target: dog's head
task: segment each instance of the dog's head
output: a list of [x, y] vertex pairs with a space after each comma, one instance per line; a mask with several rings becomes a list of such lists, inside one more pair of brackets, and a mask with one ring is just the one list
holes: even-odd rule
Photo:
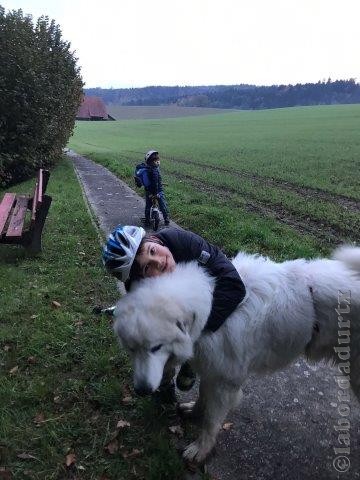
[[[134, 372], [134, 387], [136, 392], [143, 395], [154, 392], [160, 385], [165, 365], [171, 357], [175, 363], [181, 364], [192, 356], [193, 348], [193, 343], [188, 331], [189, 319], [186, 318], [186, 311], [172, 299], [157, 293], [152, 288], [146, 288], [139, 287], [119, 301], [115, 311], [116, 320], [114, 326], [114, 330], [121, 344], [129, 353], [132, 359]], [[152, 282], [146, 281], [141, 282], [150, 287]]]

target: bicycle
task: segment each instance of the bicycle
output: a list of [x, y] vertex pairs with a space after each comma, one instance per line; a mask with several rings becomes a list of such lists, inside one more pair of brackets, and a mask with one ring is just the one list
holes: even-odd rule
[[150, 211], [150, 220], [153, 231], [157, 231], [160, 221], [160, 215], [158, 198], [155, 194], [152, 197], [152, 205]]

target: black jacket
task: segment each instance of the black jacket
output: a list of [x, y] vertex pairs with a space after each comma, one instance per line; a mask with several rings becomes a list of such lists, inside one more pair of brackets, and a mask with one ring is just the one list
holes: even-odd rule
[[206, 324], [205, 329], [215, 332], [236, 308], [240, 302], [244, 299], [246, 291], [243, 283], [238, 273], [233, 265], [225, 255], [215, 246], [209, 243], [201, 237], [194, 233], [176, 228], [168, 228], [154, 234], [169, 249], [173, 256], [176, 263], [192, 261], [196, 260], [213, 276], [217, 278], [213, 296], [212, 308]]
[[148, 178], [150, 183], [149, 187], [146, 188], [146, 191], [150, 192], [151, 194], [156, 195], [161, 192], [163, 191], [162, 180], [160, 171], [158, 167], [156, 166], [149, 166], [147, 167], [148, 171]]

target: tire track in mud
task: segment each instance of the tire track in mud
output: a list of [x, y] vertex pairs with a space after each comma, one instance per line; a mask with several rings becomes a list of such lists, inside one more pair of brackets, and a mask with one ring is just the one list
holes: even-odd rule
[[[242, 196], [240, 192], [235, 189], [222, 187], [221, 190], [217, 187], [193, 178], [189, 175], [175, 172], [168, 172], [168, 175], [173, 177], [181, 181], [185, 180], [200, 191], [215, 195], [229, 202], [233, 205], [245, 208], [247, 211], [274, 218], [280, 222], [290, 226], [302, 234], [310, 234], [327, 243], [336, 244], [342, 243], [350, 238], [353, 240], [360, 240], [360, 235], [357, 235], [347, 229], [343, 230], [325, 221], [317, 221], [307, 216], [302, 216], [298, 212], [294, 213], [278, 204], [270, 204], [266, 205], [257, 201], [255, 197], [251, 197], [247, 194]], [[234, 200], [234, 195], [241, 196], [244, 200], [244, 202]]]
[[[305, 215], [276, 203], [268, 203], [262, 202], [254, 195], [249, 194], [249, 192], [243, 193], [237, 189], [226, 186], [221, 187], [203, 182], [188, 174], [168, 171], [167, 175], [172, 176], [181, 181], [185, 179], [189, 183], [200, 190], [211, 194], [215, 194], [219, 197], [234, 203], [234, 195], [241, 197], [245, 202], [235, 201], [236, 205], [243, 207], [250, 212], [272, 217], [279, 221], [296, 229], [299, 233], [312, 235], [328, 243], [339, 243], [350, 240], [360, 241], [360, 235], [350, 227], [341, 228], [325, 220], [318, 220]], [[259, 184], [276, 187], [308, 197], [312, 200], [322, 200], [334, 203], [356, 213], [360, 213], [360, 201], [344, 196], [339, 196], [322, 190], [309, 187], [302, 187], [293, 183], [256, 175], [248, 172], [234, 172], [227, 168], [201, 164], [189, 159], [183, 159], [162, 155], [162, 157], [178, 164], [184, 163], [219, 172], [230, 173], [234, 176], [251, 179]], [[141, 156], [144, 152], [126, 151]], [[134, 161], [128, 157], [120, 155], [124, 159]]]
[[235, 171], [228, 168], [212, 165], [205, 165], [189, 159], [181, 159], [162, 155], [162, 157], [171, 161], [174, 163], [182, 163], [204, 168], [205, 170], [209, 170], [227, 173], [240, 178], [245, 178], [262, 185], [275, 187], [293, 192], [313, 200], [323, 200], [335, 203], [347, 209], [356, 213], [360, 213], [360, 201], [343, 195], [339, 195], [319, 189], [311, 187], [304, 187], [289, 181], [282, 180], [270, 177], [263, 176], [244, 171]]
[[[229, 168], [218, 166], [199, 163], [191, 159], [186, 159], [165, 155], [161, 155], [161, 157], [174, 163], [193, 165], [204, 169], [209, 170], [227, 173], [240, 178], [245, 178], [262, 185], [275, 187], [295, 193], [313, 200], [322, 200], [334, 203], [341, 206], [346, 209], [360, 214], [360, 201], [344, 195], [332, 193], [318, 188], [302, 186], [293, 182], [260, 175], [245, 171], [235, 171]], [[127, 152], [139, 155], [144, 155], [144, 152], [132, 151], [128, 150]]]

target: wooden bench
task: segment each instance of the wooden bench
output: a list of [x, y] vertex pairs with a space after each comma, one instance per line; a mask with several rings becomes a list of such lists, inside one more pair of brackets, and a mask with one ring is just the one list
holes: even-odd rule
[[33, 252], [37, 252], [41, 251], [41, 236], [44, 224], [52, 200], [51, 196], [45, 195], [46, 188], [50, 174], [47, 170], [40, 169], [37, 178], [33, 195], [24, 195], [12, 193], [6, 193], [3, 198], [0, 204], [0, 243], [21, 245]]

